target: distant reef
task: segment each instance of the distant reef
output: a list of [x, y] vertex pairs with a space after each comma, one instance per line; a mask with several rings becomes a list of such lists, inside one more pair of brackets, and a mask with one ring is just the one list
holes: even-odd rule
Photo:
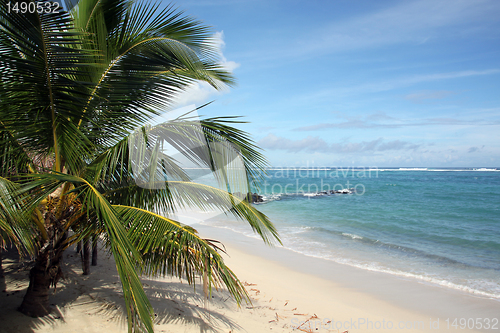
[[[244, 200], [250, 203], [260, 203], [264, 202], [264, 197], [256, 193], [252, 193], [250, 192], [248, 193], [247, 193]], [[232, 194], [238, 198], [244, 197], [243, 196], [241, 192], [236, 192]]]
[[256, 193], [248, 193], [246, 197], [246, 200], [251, 203], [257, 203], [264, 202], [263, 197], [259, 195]]

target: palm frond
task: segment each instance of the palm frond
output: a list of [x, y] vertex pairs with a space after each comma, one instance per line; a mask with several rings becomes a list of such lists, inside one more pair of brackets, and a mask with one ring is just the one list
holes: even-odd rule
[[196, 277], [207, 274], [210, 292], [212, 285], [216, 287], [225, 286], [239, 304], [244, 299], [250, 299], [243, 285], [229, 268], [225, 264], [219, 252], [220, 248], [209, 240], [201, 239], [193, 228], [181, 224], [173, 220], [151, 212], [132, 206], [113, 205], [127, 226], [129, 237], [142, 255], [144, 263], [142, 273], [153, 276], [160, 274], [187, 278], [189, 284], [194, 284]]
[[[95, 130], [94, 135], [102, 142], [116, 142], [155, 115], [172, 101], [172, 97], [197, 80], [208, 82], [216, 88], [235, 83], [232, 74], [218, 65], [219, 59], [215, 43], [210, 43], [210, 29], [170, 6], [160, 11], [158, 5], [140, 1], [122, 1], [114, 11], [114, 19], [108, 24], [113, 1], [81, 0], [72, 11], [78, 31], [89, 33], [89, 39], [84, 45], [100, 50], [105, 66], [91, 68], [86, 78], [91, 77], [94, 85], [83, 110], [86, 119], [82, 118], [78, 123], [78, 127], [87, 127], [83, 123], [92, 119], [99, 124], [103, 131]], [[128, 80], [122, 80], [125, 75]]]
[[127, 309], [129, 325], [129, 330], [133, 327], [139, 330], [154, 331], [152, 319], [153, 315], [153, 309], [144, 291], [140, 280], [135, 269], [137, 265], [142, 266], [142, 260], [139, 254], [128, 237], [123, 222], [119, 217], [116, 211], [102, 195], [93, 187], [87, 182], [84, 191], [84, 198], [85, 206], [93, 210], [96, 214], [98, 219], [103, 225], [109, 238], [110, 242], [111, 251], [115, 260], [117, 269], [121, 282]]
[[[222, 250], [216, 241], [201, 239], [194, 229], [176, 222], [170, 215], [188, 208], [231, 214], [245, 221], [268, 243], [279, 242], [277, 231], [267, 217], [244, 200], [266, 161], [246, 134], [230, 125], [239, 122], [231, 118], [213, 118], [200, 121], [182, 118], [161, 125], [143, 126], [172, 102], [172, 97], [200, 79], [218, 89], [235, 83], [232, 74], [221, 66], [218, 46], [208, 27], [170, 6], [164, 9], [146, 1], [122, 0], [80, 0], [58, 13], [8, 13], [7, 0], [0, 0], [0, 161], [0, 238], [18, 244], [32, 254], [40, 250], [40, 244], [50, 242], [51, 225], [63, 234], [71, 227], [76, 233], [61, 246], [101, 232], [114, 257], [123, 288], [130, 330], [153, 332], [152, 310], [136, 271], [151, 275], [164, 273], [185, 276], [192, 283], [199, 274], [206, 275], [210, 286], [226, 286], [238, 302], [248, 297], [242, 284], [225, 264], [220, 254]], [[186, 160], [215, 175], [219, 188], [195, 183], [193, 174], [183, 168]], [[167, 145], [179, 153], [175, 156], [164, 150]]]
[[247, 133], [232, 126], [229, 124], [240, 124], [246, 122], [235, 120], [240, 117], [212, 117], [214, 118], [202, 119], [200, 122], [204, 132], [208, 140], [217, 142], [226, 141], [235, 146], [239, 151], [244, 161], [245, 169], [246, 172], [252, 185], [258, 187], [258, 185], [264, 178], [266, 168], [269, 166], [267, 160], [256, 145], [251, 139]]
[[[2, 78], [0, 93], [0, 114], [4, 127], [10, 132], [15, 133], [17, 141], [22, 143], [24, 149], [35, 154], [47, 155], [51, 152], [55, 152], [56, 169], [60, 170], [62, 160], [73, 164], [75, 158], [68, 153], [72, 148], [64, 144], [71, 139], [63, 139], [79, 134], [69, 128], [87, 94], [87, 83], [73, 79], [83, 73], [82, 68], [90, 64], [89, 52], [79, 47], [82, 34], [75, 31], [72, 26], [71, 16], [62, 10], [58, 13], [11, 13], [7, 12], [6, 0], [2, 0], [0, 8], [0, 74]], [[70, 141], [78, 142], [81, 138], [75, 138]], [[11, 1], [12, 5], [21, 2]]]
[[0, 176], [7, 177], [14, 176], [21, 173], [27, 173], [30, 169], [34, 170], [36, 167], [33, 162], [33, 158], [28, 153], [16, 139], [15, 134], [5, 128], [4, 123], [0, 120]]
[[26, 205], [24, 200], [19, 200], [19, 185], [8, 180], [0, 176], [0, 237], [3, 241], [3, 243], [10, 242], [17, 246], [20, 252], [26, 252], [30, 254], [33, 254], [35, 250], [34, 238], [32, 233], [33, 229], [30, 222], [32, 211]]
[[[124, 186], [128, 186], [128, 182], [135, 178], [131, 161], [129, 145], [130, 143], [130, 138], [124, 138], [114, 145], [105, 149], [90, 162], [82, 175], [83, 178], [90, 180], [95, 184], [100, 184], [100, 188], [104, 191], [115, 188]], [[190, 177], [178, 165], [171, 157], [163, 154], [159, 154], [152, 158], [156, 161], [150, 164], [151, 168], [154, 164], [155, 173], [157, 176], [161, 175], [161, 179], [156, 180], [173, 179], [188, 181]]]
[[102, 194], [111, 202], [118, 204], [135, 206], [142, 209], [146, 209], [169, 215], [173, 215], [178, 211], [187, 208], [195, 208], [207, 212], [212, 211], [221, 214], [231, 214], [239, 219], [248, 222], [253, 230], [268, 244], [281, 243], [277, 230], [273, 224], [266, 215], [259, 211], [251, 204], [243, 198], [247, 195], [227, 193], [229, 192], [217, 188], [202, 184], [180, 181], [167, 181], [161, 183], [165, 190], [153, 190], [142, 188], [136, 184], [132, 183], [109, 191]]
[[48, 195], [47, 192], [51, 193], [64, 183], [71, 182], [76, 188], [68, 193], [76, 193], [88, 217], [95, 217], [101, 222], [106, 233], [116, 264], [117, 270], [121, 280], [126, 304], [130, 328], [134, 327], [141, 331], [153, 332], [152, 316], [153, 312], [151, 305], [145, 294], [135, 268], [142, 265], [142, 259], [140, 254], [129, 239], [123, 223], [116, 211], [106, 199], [100, 194], [98, 190], [82, 178], [66, 174], [53, 172], [49, 173], [31, 175], [23, 188], [26, 193], [32, 194], [34, 190], [38, 190], [37, 195], [32, 195], [31, 204], [35, 205]]

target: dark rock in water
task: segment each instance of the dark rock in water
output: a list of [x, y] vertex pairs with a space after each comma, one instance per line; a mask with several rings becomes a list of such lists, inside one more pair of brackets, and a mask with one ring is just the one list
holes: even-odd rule
[[261, 196], [256, 193], [248, 193], [247, 196], [246, 200], [251, 203], [262, 202], [264, 201], [262, 196]]

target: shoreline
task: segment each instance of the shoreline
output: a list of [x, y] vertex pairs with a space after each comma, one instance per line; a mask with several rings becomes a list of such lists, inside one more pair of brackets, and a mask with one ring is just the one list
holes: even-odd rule
[[[434, 320], [440, 319], [442, 329], [445, 319], [450, 319], [450, 326], [454, 319], [500, 318], [500, 301], [454, 289], [425, 282], [410, 278], [392, 275], [388, 273], [370, 271], [320, 258], [312, 257], [281, 247], [272, 248], [264, 244], [261, 240], [243, 235], [228, 229], [202, 225], [196, 225], [197, 229], [201, 235], [217, 239], [227, 246], [230, 257], [233, 251], [234, 262], [231, 257], [227, 259], [229, 267], [241, 269], [241, 276], [249, 275], [249, 270], [241, 267], [240, 256], [246, 257], [246, 260], [255, 260], [270, 262], [276, 266], [275, 270], [288, 270], [289, 275], [300, 274], [306, 274], [302, 278], [306, 280], [313, 280], [317, 283], [328, 287], [332, 292], [347, 291], [345, 298], [368, 297], [360, 302], [373, 300], [373, 307], [383, 306], [394, 307], [400, 310], [403, 317], [407, 315], [426, 319], [427, 329], [429, 329], [429, 320]], [[365, 313], [370, 313], [370, 306], [360, 307], [359, 301], [349, 302], [355, 310]], [[322, 304], [328, 308], [336, 309], [336, 307]], [[258, 275], [253, 275], [254, 279], [258, 279]], [[450, 328], [443, 331], [454, 331]], [[317, 291], [310, 291], [312, 295]], [[233, 269], [238, 276], [238, 271]], [[247, 257], [253, 255], [253, 259]], [[239, 254], [234, 255], [237, 250]], [[349, 319], [353, 316], [349, 314]]]
[[[348, 267], [352, 268], [354, 272], [360, 271], [369, 272], [383, 276], [387, 275], [401, 279], [448, 290], [456, 291], [461, 294], [496, 301], [500, 303], [500, 294], [495, 294], [489, 291], [484, 291], [479, 289], [475, 289], [464, 284], [458, 284], [441, 276], [425, 275], [421, 273], [416, 273], [397, 270], [393, 268], [387, 268], [383, 266], [372, 265], [369, 261], [362, 265], [355, 262], [354, 263], [349, 260], [349, 254], [343, 256], [340, 261], [331, 258], [327, 256], [317, 255], [321, 252], [315, 252], [306, 248], [296, 249], [284, 246], [278, 246], [279, 251], [285, 251], [282, 253], [290, 253], [288, 256], [283, 254], [281, 256], [286, 262], [288, 257], [292, 256], [291, 252], [296, 254], [298, 258], [304, 261], [315, 261], [317, 266], [331, 265], [341, 267]], [[195, 225], [202, 231], [204, 227], [213, 228], [221, 230], [223, 237], [241, 250], [249, 251], [231, 240], [236, 237], [242, 244], [246, 244], [251, 239], [262, 241], [256, 234], [253, 234], [251, 229], [243, 224], [239, 224], [237, 230], [221, 225], [220, 222], [216, 225], [201, 223]], [[263, 248], [260, 252], [260, 257], [266, 257], [265, 253]], [[309, 238], [309, 246], [314, 246]], [[247, 229], [246, 231], [240, 230], [242, 226]], [[229, 224], [234, 221], [227, 220]], [[354, 235], [354, 237], [362, 237]], [[328, 277], [322, 276], [328, 279]]]
[[[227, 229], [195, 224], [200, 236], [221, 241], [226, 247], [225, 261], [245, 285], [252, 303], [237, 306], [226, 290], [214, 290], [210, 301], [205, 305], [201, 283], [195, 289], [184, 280], [170, 277], [142, 278], [143, 285], [155, 312], [155, 332], [172, 333], [227, 332], [282, 332], [388, 332], [494, 332], [499, 330], [486, 329], [480, 330], [452, 326], [455, 318], [459, 319], [498, 318], [500, 313], [500, 302], [441, 287], [428, 285], [384, 273], [372, 272], [322, 259], [309, 257], [280, 247], [268, 247], [262, 240], [248, 237]], [[90, 275], [82, 276], [79, 256], [71, 248], [65, 252], [64, 266], [65, 280], [61, 281], [56, 292], [51, 291], [50, 302], [55, 305], [53, 314], [43, 318], [29, 318], [16, 311], [27, 288], [27, 267], [10, 260], [4, 260], [6, 291], [0, 294], [0, 332], [38, 333], [59, 332], [105, 332], [112, 333], [126, 331], [126, 317], [121, 287], [114, 262], [104, 251], [100, 251], [98, 266], [92, 266]]]

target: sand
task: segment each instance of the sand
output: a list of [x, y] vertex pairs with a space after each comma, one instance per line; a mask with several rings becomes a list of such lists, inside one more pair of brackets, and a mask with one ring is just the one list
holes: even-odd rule
[[[222, 240], [228, 251], [227, 263], [245, 284], [253, 302], [238, 307], [225, 290], [214, 291], [211, 300], [205, 305], [201, 285], [195, 290], [184, 281], [170, 277], [151, 279], [143, 278], [143, 284], [156, 313], [155, 332], [251, 332], [476, 332], [494, 332], [500, 330], [499, 323], [496, 329], [460, 329], [460, 318], [464, 319], [476, 327], [487, 319], [500, 318], [500, 302], [445, 288], [426, 284], [381, 273], [371, 272], [319, 259], [307, 257], [279, 247], [269, 248], [259, 240], [245, 237], [228, 230], [197, 225], [202, 236]], [[72, 249], [65, 253], [64, 270], [66, 276], [51, 297], [54, 313], [46, 318], [30, 318], [16, 311], [27, 288], [28, 267], [15, 261], [12, 257], [4, 258], [5, 279], [0, 278], [0, 287], [6, 290], [0, 294], [0, 332], [103, 332], [110, 333], [127, 331], [120, 283], [112, 258], [101, 251], [98, 266], [92, 267], [90, 276], [83, 276], [79, 257]], [[455, 317], [459, 326], [453, 327]]]

